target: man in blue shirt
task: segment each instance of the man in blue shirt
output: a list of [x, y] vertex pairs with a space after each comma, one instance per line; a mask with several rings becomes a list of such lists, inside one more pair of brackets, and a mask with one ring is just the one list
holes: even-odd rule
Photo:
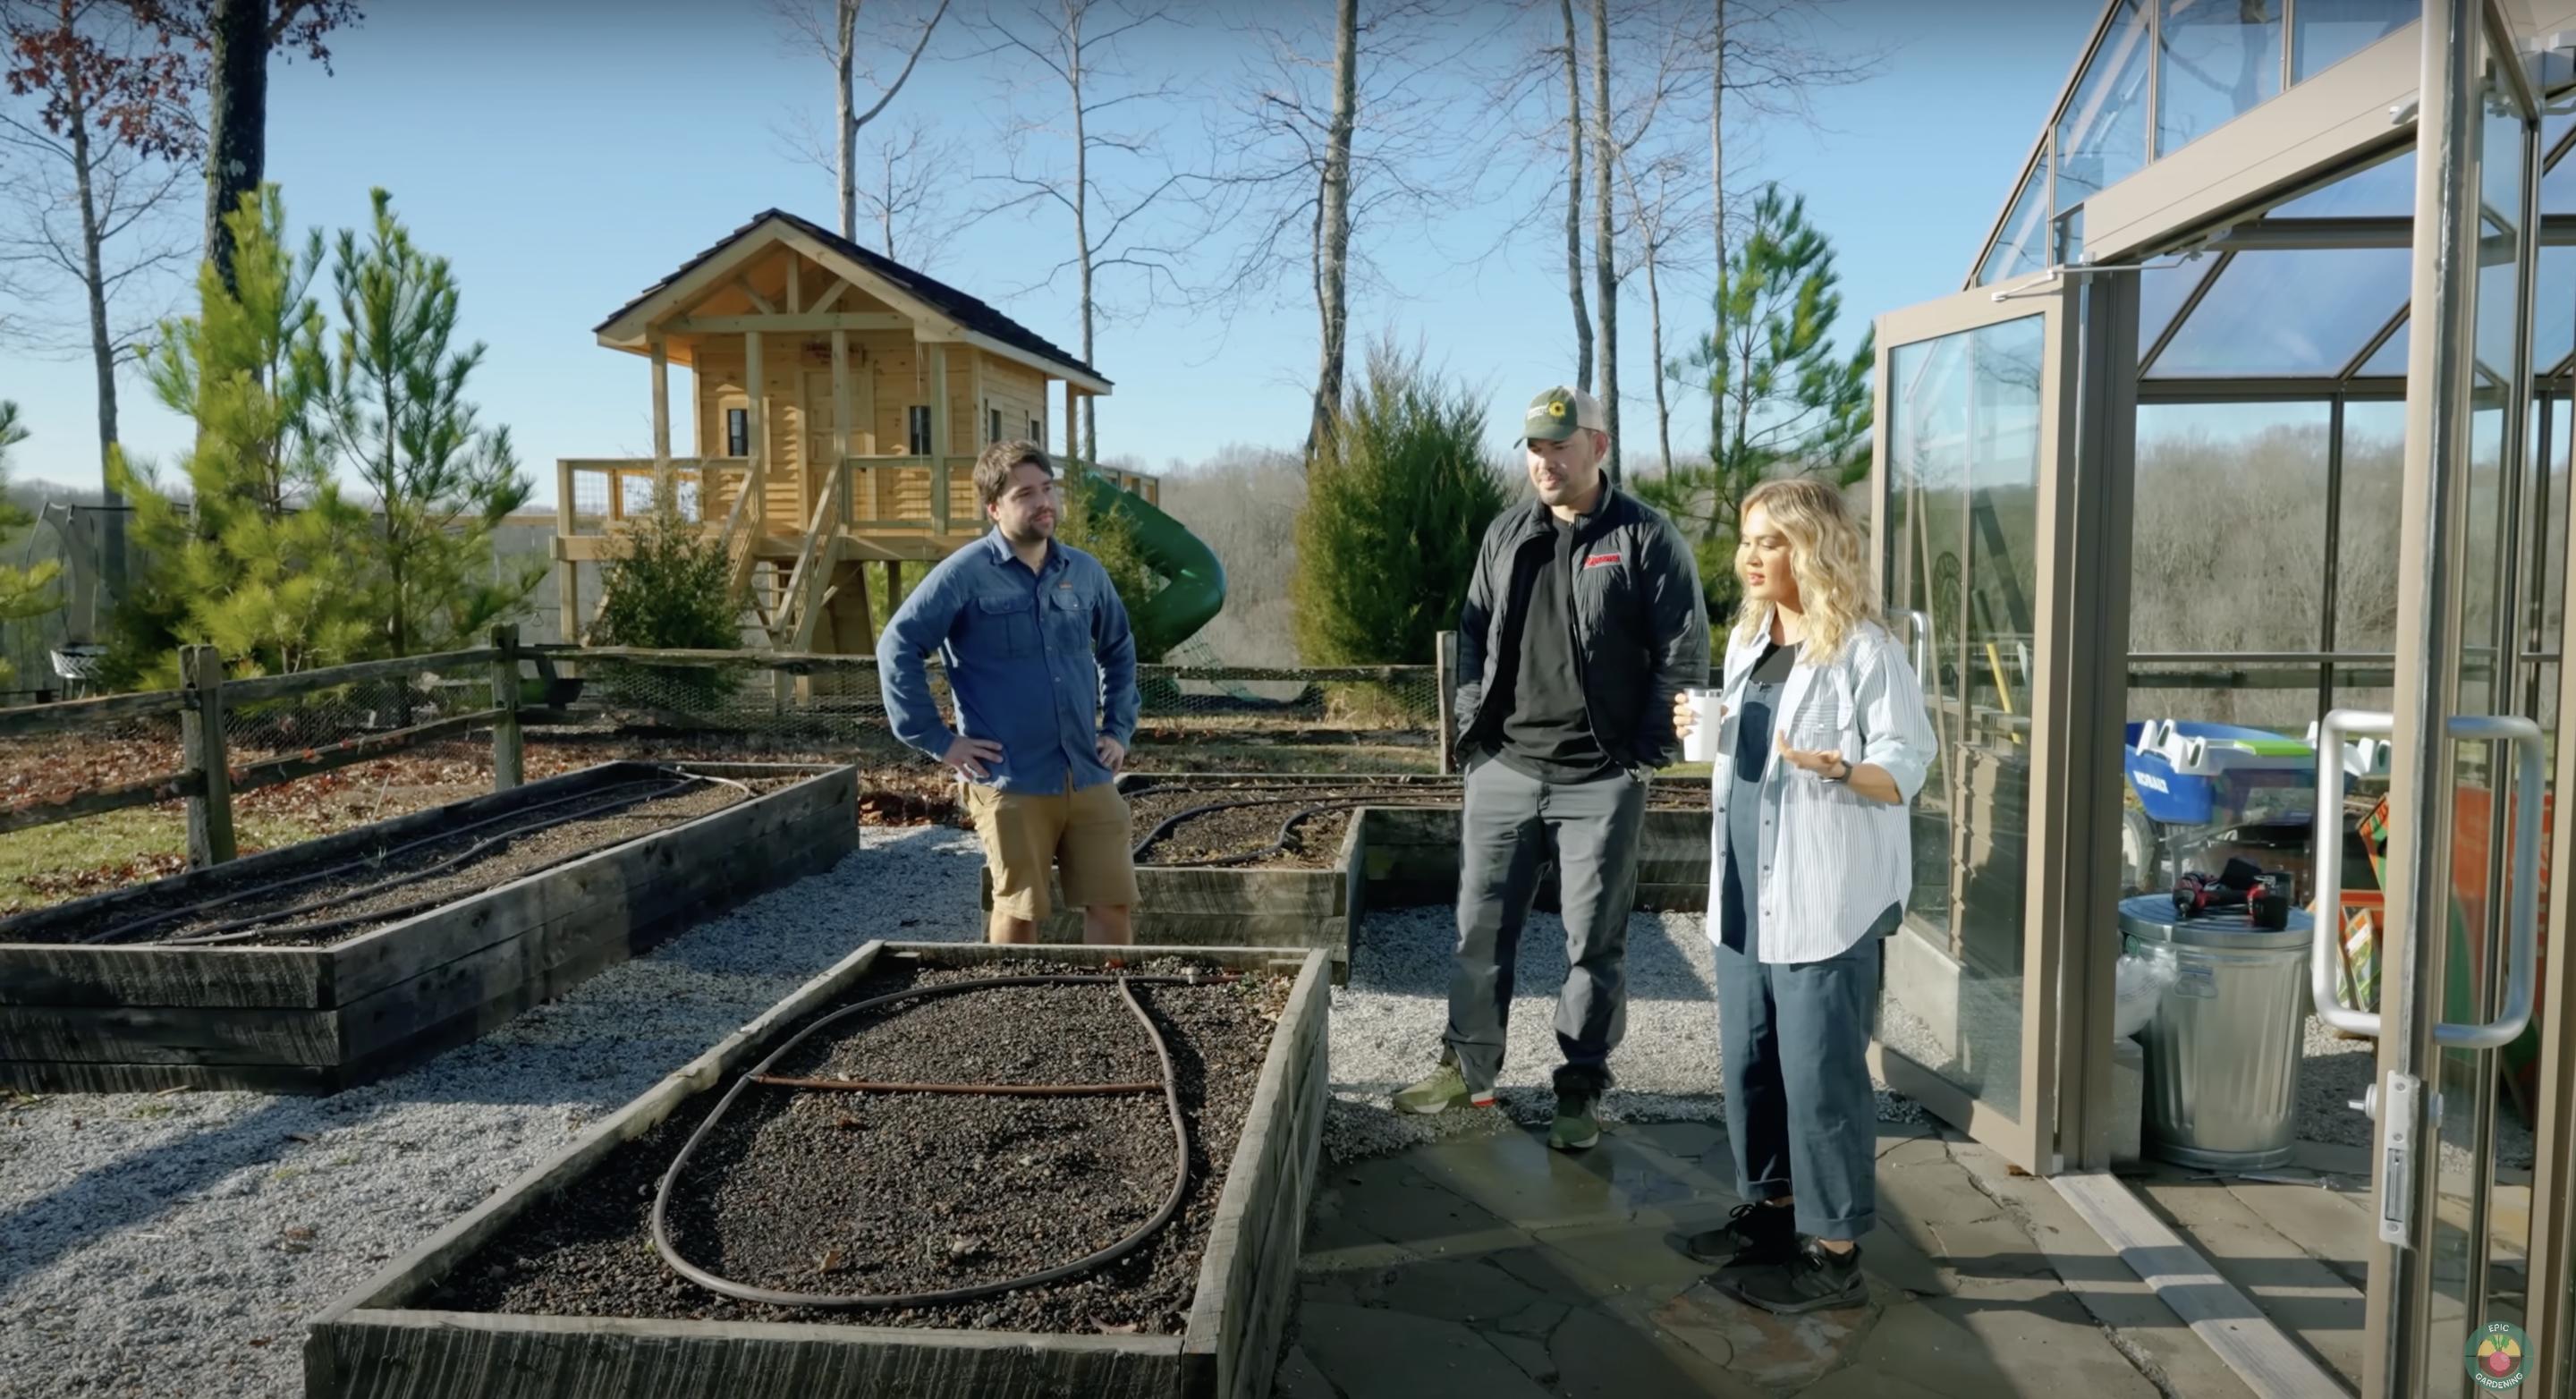
[[[998, 943], [1034, 943], [1038, 924], [1050, 914], [1049, 871], [1058, 864], [1065, 903], [1085, 909], [1085, 940], [1097, 944], [1129, 944], [1136, 890], [1129, 811], [1114, 785], [1138, 721], [1139, 699], [1130, 621], [1105, 570], [1095, 558], [1053, 539], [1062, 499], [1052, 460], [1036, 441], [996, 442], [982, 453], [973, 472], [978, 499], [994, 529], [941, 562], [909, 595], [880, 636], [877, 662], [895, 736], [958, 773], [991, 870], [995, 894], [987, 940]], [[941, 655], [958, 718], [952, 728], [930, 691], [924, 658], [935, 649]]]

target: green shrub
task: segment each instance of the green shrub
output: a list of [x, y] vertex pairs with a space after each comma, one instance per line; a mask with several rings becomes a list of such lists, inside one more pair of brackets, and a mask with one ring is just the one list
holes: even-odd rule
[[[741, 600], [731, 587], [731, 564], [722, 541], [683, 514], [668, 483], [657, 488], [653, 507], [643, 519], [618, 534], [614, 553], [602, 563], [603, 602], [587, 639], [590, 645], [661, 649], [733, 650], [741, 648]], [[741, 677], [726, 668], [617, 665], [599, 667], [598, 677], [612, 699], [686, 711], [710, 708], [729, 697]]]

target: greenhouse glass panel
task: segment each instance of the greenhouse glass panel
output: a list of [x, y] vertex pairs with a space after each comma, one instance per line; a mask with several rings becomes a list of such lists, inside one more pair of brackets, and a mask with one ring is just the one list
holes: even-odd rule
[[2351, 174], [2295, 198], [2271, 210], [2268, 217], [2293, 218], [2366, 217], [2411, 217], [2414, 211], [2416, 162], [2411, 147], [2401, 154]]
[[2055, 132], [2056, 200], [2062, 211], [2142, 168], [2146, 159], [2146, 89], [2149, 70], [2149, 19], [2138, 0], [2122, 0], [2110, 30], [2078, 85]]
[[[2129, 645], [2134, 652], [2310, 651], [2322, 643], [2331, 407], [2320, 401], [2211, 404], [2141, 404], [2137, 411], [2135, 506], [2132, 515], [2132, 610]], [[2263, 726], [2304, 723], [2314, 707], [2313, 691], [2252, 690], [2231, 697], [2237, 708], [2220, 718]], [[2260, 523], [2253, 533], [2211, 526], [2218, 513]]]
[[2385, 652], [2395, 648], [2397, 600], [2396, 570], [2399, 542], [2406, 414], [2402, 400], [2346, 402], [2342, 438], [2342, 481], [2338, 525], [2334, 644], [2337, 650], [2349, 652]]
[[2411, 319], [2399, 322], [2394, 332], [2370, 357], [2358, 371], [2358, 377], [2403, 377], [2407, 373], [2410, 348]]
[[2165, 0], [2158, 70], [2157, 155], [2168, 155], [2279, 94], [2283, 37], [2280, 0]]
[[2515, 115], [2489, 115], [2481, 138], [2482, 180], [2486, 216], [2481, 247], [2476, 324], [2476, 350], [2479, 366], [2501, 382], [2511, 379], [2519, 297], [2527, 293], [2528, 284], [2515, 256], [2529, 154], [2522, 122]]
[[2140, 274], [2140, 332], [2139, 349], [2142, 356], [2160, 339], [2194, 289], [2219, 265], [2217, 259], [2204, 257], [2180, 263], [2150, 266]]
[[2044, 195], [2045, 166], [2034, 170], [2015, 199], [1999, 237], [1978, 273], [1979, 284], [1989, 284], [2035, 274], [2045, 269], [2044, 244], [2048, 226]]
[[[2410, 250], [2389, 248], [2243, 252], [2235, 255], [2152, 369], [2154, 378], [2316, 376], [2339, 374], [2385, 324], [2391, 303], [2402, 301], [2410, 279]], [[2388, 288], [2386, 296], [2371, 294], [2369, 288]]]
[[2293, 15], [2293, 82], [2301, 82], [2378, 41], [2421, 16], [2419, 0], [2298, 0]]

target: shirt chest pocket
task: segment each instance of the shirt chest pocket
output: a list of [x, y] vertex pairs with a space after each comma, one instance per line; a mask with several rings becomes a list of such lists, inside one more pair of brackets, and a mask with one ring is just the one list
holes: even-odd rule
[[1809, 688], [1789, 726], [1789, 743], [1801, 749], [1839, 751], [1849, 755], [1857, 749], [1856, 706], [1849, 690], [1838, 675], [1820, 675]]
[[1087, 652], [1090, 648], [1092, 607], [1089, 599], [1080, 589], [1067, 587], [1053, 590], [1042, 612], [1048, 646], [1057, 651]]
[[1034, 598], [1023, 596], [986, 596], [977, 598], [971, 611], [972, 623], [970, 639], [974, 650], [988, 657], [1033, 657], [1039, 650], [1037, 611]]

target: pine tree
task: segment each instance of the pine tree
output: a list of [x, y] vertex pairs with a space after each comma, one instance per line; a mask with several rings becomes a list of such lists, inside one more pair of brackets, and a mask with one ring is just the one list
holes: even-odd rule
[[[62, 604], [51, 586], [60, 573], [60, 563], [49, 561], [29, 567], [0, 566], [0, 620], [15, 620], [42, 615]], [[33, 525], [35, 517], [4, 494], [8, 484], [10, 450], [30, 435], [19, 422], [16, 403], [0, 399], [0, 535], [12, 535]], [[0, 660], [0, 683], [14, 677], [14, 671], [5, 660]]]
[[367, 519], [333, 483], [321, 433], [328, 374], [322, 310], [308, 293], [322, 260], [322, 236], [310, 233], [300, 256], [287, 244], [283, 201], [273, 184], [246, 195], [230, 217], [236, 288], [228, 288], [211, 260], [200, 267], [200, 315], [164, 324], [146, 366], [161, 403], [196, 423], [195, 444], [182, 463], [183, 492], [118, 459], [112, 468], [135, 507], [135, 533], [144, 564], [118, 609], [108, 678], [120, 683], [175, 684], [177, 644], [213, 644], [239, 674], [285, 673], [345, 662], [370, 652], [378, 609], [366, 564]]
[[366, 235], [344, 230], [337, 243], [334, 274], [342, 321], [330, 390], [332, 439], [344, 462], [377, 496], [375, 563], [383, 570], [386, 645], [397, 656], [474, 644], [487, 627], [515, 612], [544, 575], [542, 561], [511, 574], [495, 567], [493, 531], [530, 497], [531, 481], [521, 474], [505, 428], [483, 429], [463, 391], [486, 351], [481, 343], [454, 350], [461, 291], [446, 259], [422, 253], [391, 209], [389, 193], [372, 190], [373, 219]]
[[1787, 196], [1776, 185], [1764, 189], [1755, 206], [1750, 235], [1730, 249], [1714, 300], [1715, 326], [1667, 374], [1710, 395], [1711, 441], [1706, 460], [1636, 484], [1640, 495], [1667, 513], [1694, 543], [1712, 620], [1731, 615], [1740, 589], [1732, 566], [1741, 502], [1754, 487], [1773, 476], [1814, 473], [1846, 487], [1866, 477], [1870, 463], [1874, 342], [1867, 333], [1850, 355], [1838, 355], [1832, 340], [1842, 301], [1831, 242], [1807, 221], [1802, 198]]
[[1382, 342], [1369, 350], [1363, 382], [1348, 392], [1331, 431], [1320, 437], [1309, 467], [1307, 500], [1298, 518], [1294, 584], [1300, 652], [1308, 665], [1421, 664], [1433, 654], [1439, 631], [1456, 626], [1485, 528], [1507, 505], [1503, 477], [1483, 454], [1483, 412], [1473, 391], [1445, 382], [1411, 355]]

